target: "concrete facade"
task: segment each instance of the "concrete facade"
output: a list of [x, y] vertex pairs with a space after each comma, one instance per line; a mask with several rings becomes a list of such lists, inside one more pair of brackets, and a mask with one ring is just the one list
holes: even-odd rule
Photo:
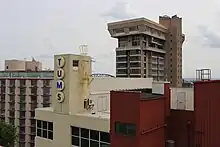
[[185, 37], [182, 33], [182, 19], [176, 16], [171, 17], [165, 16], [159, 16], [159, 23], [154, 22], [145, 18], [132, 19], [110, 23], [108, 23], [108, 30], [111, 36], [118, 39], [118, 46], [116, 49], [116, 77], [153, 77], [154, 80], [160, 81], [166, 79], [171, 82], [171, 86], [178, 87], [182, 87], [182, 45], [184, 41]]
[[42, 69], [42, 63], [33, 59], [31, 60], [33, 61], [17, 60], [5, 60], [5, 71], [41, 71]]
[[1, 71], [0, 74], [0, 119], [9, 123], [17, 127], [19, 135], [18, 142], [15, 147], [34, 147], [34, 141], [36, 133], [36, 122], [34, 118], [35, 116], [35, 108], [40, 107], [49, 107], [51, 103], [51, 89], [53, 72], [49, 71], [41, 72], [25, 72], [27, 71], [19, 72]]
[[164, 87], [162, 83], [155, 86], [152, 78], [131, 78], [99, 77], [93, 78], [90, 76], [91, 72], [91, 57], [78, 55], [63, 54], [61, 55], [56, 55], [54, 59], [55, 68], [54, 75], [55, 75], [52, 92], [52, 104], [50, 108], [37, 108], [35, 111], [35, 117], [37, 121], [37, 135], [35, 139], [35, 147], [58, 147], [62, 146], [69, 147], [79, 147], [83, 145], [93, 147], [91, 146], [105, 147], [110, 146], [110, 90], [124, 90], [145, 89], [154, 87], [154, 91], [163, 92]]

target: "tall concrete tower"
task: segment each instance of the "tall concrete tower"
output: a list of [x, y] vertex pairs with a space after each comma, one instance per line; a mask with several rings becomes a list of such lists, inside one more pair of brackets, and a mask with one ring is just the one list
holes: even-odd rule
[[62, 55], [55, 55], [54, 60], [55, 69], [54, 72], [53, 96], [52, 105], [53, 107], [55, 112], [59, 113], [74, 114], [85, 110], [84, 105], [84, 101], [88, 100], [89, 90], [88, 92], [91, 72], [91, 57], [87, 56], [79, 55], [64, 54]]

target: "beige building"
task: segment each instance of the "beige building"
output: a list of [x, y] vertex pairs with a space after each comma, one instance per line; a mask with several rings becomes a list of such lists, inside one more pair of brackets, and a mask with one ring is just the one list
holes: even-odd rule
[[[0, 119], [9, 123], [16, 126], [18, 130], [19, 135], [18, 142], [15, 147], [34, 147], [34, 140], [36, 133], [36, 122], [34, 118], [35, 116], [35, 108], [40, 107], [49, 107], [51, 103], [51, 88], [53, 76], [53, 71], [24, 71], [24, 62], [21, 61], [15, 62], [15, 60], [9, 60], [4, 64], [9, 67], [7, 71], [0, 71]], [[35, 65], [34, 63], [31, 67], [29, 63], [27, 69], [34, 69]]]
[[35, 111], [35, 116], [37, 123], [37, 135], [35, 139], [35, 143], [36, 147], [87, 147], [110, 147], [110, 136], [109, 132], [110, 128], [110, 90], [146, 89], [147, 88], [152, 89], [152, 92], [164, 94], [164, 82], [153, 82], [153, 78], [126, 78], [104, 77], [91, 77], [91, 57], [78, 55], [63, 54], [61, 55], [55, 55], [54, 62], [54, 74], [55, 76], [52, 88], [52, 107], [48, 108], [37, 108]]
[[14, 60], [5, 60], [5, 71], [42, 71], [42, 64], [41, 62], [37, 61], [34, 59], [31, 60], [33, 61], [18, 60], [12, 59]]
[[118, 46], [116, 49], [116, 77], [151, 77], [155, 80], [159, 81], [167, 79], [170, 81], [172, 86], [182, 86], [182, 44], [184, 41], [184, 36], [182, 33], [182, 19], [175, 15], [171, 18], [167, 16], [159, 16], [159, 23], [157, 23], [145, 18], [140, 18], [108, 23], [108, 30], [111, 36], [118, 39]]

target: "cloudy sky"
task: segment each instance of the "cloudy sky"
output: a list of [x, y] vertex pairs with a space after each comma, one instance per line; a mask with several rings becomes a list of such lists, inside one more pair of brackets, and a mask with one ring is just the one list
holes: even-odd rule
[[30, 59], [32, 56], [44, 63], [44, 67], [48, 68], [53, 66], [53, 54], [60, 53], [79, 53], [79, 45], [88, 44], [89, 53], [94, 59], [94, 72], [108, 73], [115, 74], [115, 55], [114, 51], [117, 43], [115, 39], [111, 39], [107, 29], [106, 23], [112, 21], [131, 18], [132, 17], [145, 17], [158, 22], [158, 15], [177, 15], [183, 18], [183, 30], [186, 35], [186, 40], [183, 47], [183, 77], [195, 77], [195, 70], [198, 68], [212, 68], [212, 76], [220, 78], [220, 1], [216, 0], [170, 0], [169, 1], [160, 0], [76, 0], [0, 0], [0, 52], [1, 69], [5, 59]]

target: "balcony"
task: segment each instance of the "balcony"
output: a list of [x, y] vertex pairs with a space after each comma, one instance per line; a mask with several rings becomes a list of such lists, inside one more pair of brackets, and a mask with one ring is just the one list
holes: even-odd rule
[[20, 111], [26, 111], [26, 104], [24, 103], [20, 103]]
[[49, 92], [45, 93], [43, 93], [42, 96], [44, 97], [51, 96], [51, 93]]
[[14, 96], [15, 95], [15, 91], [10, 91], [9, 90], [8, 95]]
[[10, 96], [9, 101], [9, 103], [15, 103], [15, 96]]
[[15, 107], [14, 106], [10, 106], [8, 110], [11, 111], [15, 111]]
[[31, 110], [35, 110], [37, 108], [37, 104], [31, 104]]
[[25, 119], [22, 119], [20, 118], [19, 126], [21, 127], [25, 127], [26, 126], [25, 123]]
[[19, 142], [23, 142], [21, 143], [25, 142], [25, 134], [20, 134], [19, 137], [20, 135], [19, 140]]
[[11, 84], [7, 87], [14, 88], [16, 87], [15, 84]]
[[47, 87], [50, 88], [51, 86], [51, 80], [44, 80], [43, 83], [43, 87]]
[[[19, 133], [20, 134], [25, 134], [25, 128], [23, 127], [21, 127]], [[22, 129], [21, 130], [21, 128], [22, 128]]]

